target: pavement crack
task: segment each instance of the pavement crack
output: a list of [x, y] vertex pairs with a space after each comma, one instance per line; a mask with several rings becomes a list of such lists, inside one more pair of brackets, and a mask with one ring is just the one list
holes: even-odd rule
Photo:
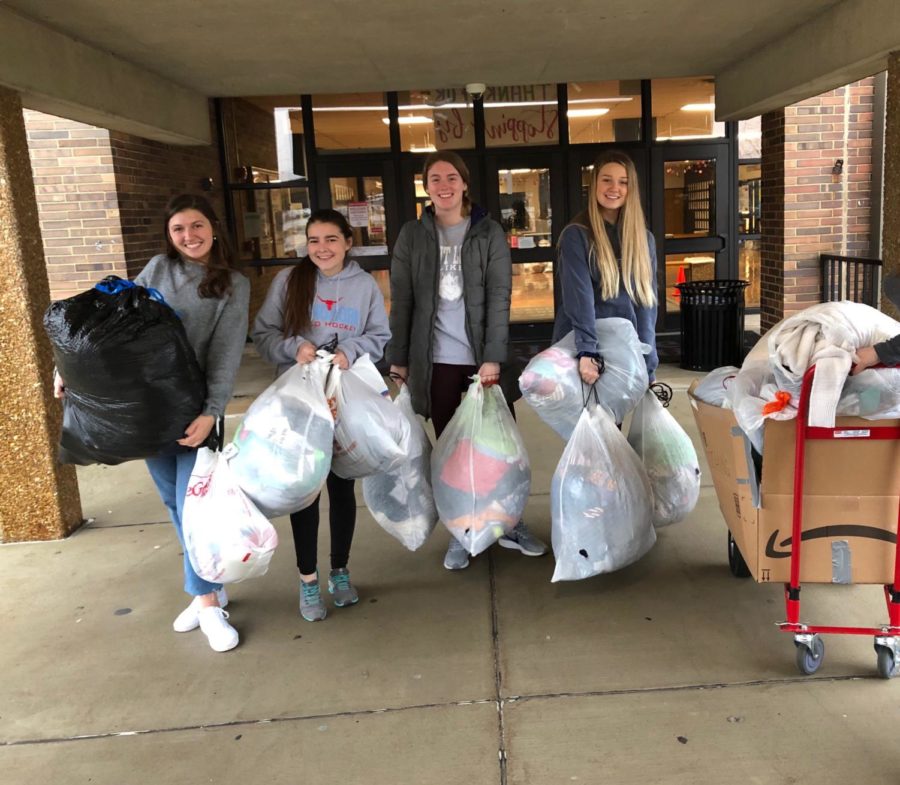
[[629, 695], [744, 688], [816, 683], [830, 683], [877, 679], [881, 677], [864, 674], [813, 677], [798, 675], [799, 676], [774, 679], [764, 679], [734, 682], [703, 683], [639, 688], [628, 688], [590, 691], [566, 691], [547, 693], [524, 694], [507, 696], [503, 699], [505, 703], [514, 703], [565, 698], [606, 697], [625, 696]]
[[499, 615], [497, 600], [495, 565], [492, 553], [488, 550], [488, 565], [490, 596], [492, 650], [496, 701], [498, 716], [498, 750], [499, 776], [500, 785], [507, 785], [507, 755], [505, 717], [505, 702], [503, 698], [500, 650]]
[[271, 724], [361, 717], [421, 710], [464, 707], [465, 706], [497, 704], [496, 697], [447, 702], [409, 705], [303, 715], [293, 715], [270, 718], [242, 719], [228, 721], [121, 731], [112, 731], [66, 736], [5, 741], [0, 741], [0, 747], [11, 747], [86, 741], [123, 737], [166, 734], [198, 730], [211, 730], [227, 728], [259, 726]]

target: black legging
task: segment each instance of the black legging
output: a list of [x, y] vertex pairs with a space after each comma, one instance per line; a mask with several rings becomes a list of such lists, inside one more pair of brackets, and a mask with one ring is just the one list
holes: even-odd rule
[[[348, 562], [355, 527], [356, 511], [356, 502], [354, 490], [354, 480], [342, 479], [330, 471], [326, 481], [330, 505], [329, 516], [331, 539], [331, 569], [345, 568]], [[297, 565], [302, 575], [309, 575], [315, 573], [317, 568], [317, 558], [319, 515], [319, 495], [306, 509], [290, 514]]]

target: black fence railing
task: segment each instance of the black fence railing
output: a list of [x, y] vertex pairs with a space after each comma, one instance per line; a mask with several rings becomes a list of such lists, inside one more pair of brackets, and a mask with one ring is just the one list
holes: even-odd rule
[[852, 257], [830, 254], [820, 254], [822, 285], [822, 301], [826, 302], [848, 300], [865, 304], [878, 308], [882, 275], [882, 260]]

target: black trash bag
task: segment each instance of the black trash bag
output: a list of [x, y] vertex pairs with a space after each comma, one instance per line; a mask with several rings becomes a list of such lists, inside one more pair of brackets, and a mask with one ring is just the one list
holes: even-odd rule
[[131, 460], [171, 455], [188, 449], [177, 444], [188, 426], [202, 411], [206, 393], [205, 379], [180, 319], [159, 293], [110, 275], [90, 290], [70, 298], [52, 303], [44, 317], [44, 326], [53, 347], [57, 368], [65, 383], [64, 414], [59, 453], [59, 462], [86, 465], [97, 463], [113, 465]]

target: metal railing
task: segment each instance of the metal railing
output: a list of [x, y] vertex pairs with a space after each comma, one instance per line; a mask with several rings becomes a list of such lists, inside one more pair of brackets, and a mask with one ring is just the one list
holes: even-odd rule
[[820, 254], [820, 258], [823, 302], [848, 300], [879, 308], [882, 274], [882, 260], [852, 257], [830, 254]]

